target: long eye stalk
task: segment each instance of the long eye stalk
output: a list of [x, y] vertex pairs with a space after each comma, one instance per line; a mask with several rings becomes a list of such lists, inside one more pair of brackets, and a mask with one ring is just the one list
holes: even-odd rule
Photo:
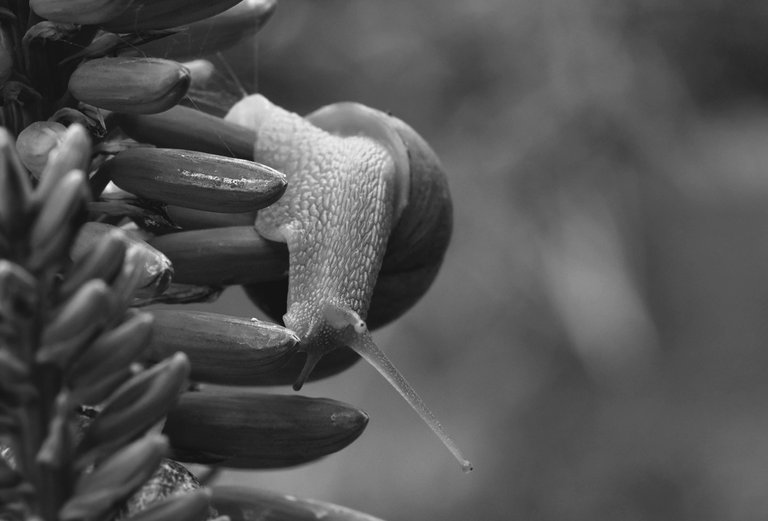
[[382, 375], [400, 394], [438, 437], [460, 464], [464, 472], [469, 472], [473, 470], [471, 462], [465, 458], [463, 454], [452, 439], [448, 436], [437, 418], [385, 354], [374, 342], [369, 332], [365, 331], [355, 335], [354, 339], [349, 346], [362, 357]]

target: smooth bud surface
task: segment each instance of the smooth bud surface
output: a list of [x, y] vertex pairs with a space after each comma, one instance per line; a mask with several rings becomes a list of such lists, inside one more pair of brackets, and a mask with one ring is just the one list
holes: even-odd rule
[[251, 319], [244, 319], [220, 314], [195, 311], [171, 310], [156, 310], [152, 313], [154, 317], [154, 333], [147, 347], [146, 358], [151, 361], [160, 360], [178, 351], [185, 352], [191, 363], [191, 379], [198, 381], [231, 385], [253, 385], [260, 377], [285, 364], [294, 352], [298, 339], [292, 332], [278, 325]]
[[283, 244], [271, 242], [263, 238], [250, 226], [240, 226], [188, 231], [162, 235], [151, 240], [150, 244], [165, 254], [172, 261], [175, 271], [174, 280], [181, 283], [218, 286], [247, 284], [272, 280], [281, 280], [286, 276], [288, 268], [287, 251]]
[[[348, 348], [339, 348], [325, 355], [317, 364], [307, 380], [308, 382], [315, 381], [334, 376], [350, 368], [361, 360], [360, 356]], [[296, 352], [287, 363], [276, 369], [259, 377], [253, 384], [261, 386], [278, 386], [294, 384], [305, 365], [307, 356], [305, 352]]]
[[78, 100], [109, 111], [148, 114], [162, 112], [177, 104], [186, 93], [190, 84], [190, 75], [188, 70], [177, 62], [156, 58], [132, 57], [110, 57], [86, 61], [75, 70], [69, 81], [69, 91]]
[[260, 209], [276, 201], [285, 191], [287, 184], [284, 174], [255, 162], [199, 152], [175, 149], [139, 147], [123, 151], [101, 167], [117, 186], [140, 197], [201, 210], [238, 213]]
[[175, 457], [183, 461], [208, 463], [237, 468], [280, 468], [306, 463], [342, 449], [351, 443], [361, 434], [368, 422], [368, 416], [358, 409], [334, 400], [293, 395], [277, 395], [257, 393], [249, 389], [223, 390], [204, 389], [198, 392], [189, 392], [182, 395], [176, 407], [172, 409], [167, 418], [164, 433], [170, 438]]
[[164, 148], [178, 148], [243, 159], [253, 160], [253, 144], [256, 136], [252, 130], [198, 110], [183, 106], [176, 106], [166, 111], [152, 115], [117, 113], [111, 115], [108, 122], [119, 127], [135, 140]]
[[196, 230], [237, 226], [252, 226], [256, 216], [256, 212], [225, 213], [221, 212], [212, 212], [187, 208], [181, 206], [167, 205], [165, 209], [172, 222], [177, 226], [184, 230]]

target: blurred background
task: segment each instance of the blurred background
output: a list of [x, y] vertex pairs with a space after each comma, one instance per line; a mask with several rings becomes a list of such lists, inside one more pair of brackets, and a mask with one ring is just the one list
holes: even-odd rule
[[[347, 505], [389, 520], [763, 520], [768, 513], [768, 81], [768, 6], [757, 0], [479, 0], [466, 3], [431, 0], [284, 0], [255, 42], [244, 42], [225, 56], [249, 89], [301, 114], [339, 100], [355, 100], [388, 111], [410, 123], [432, 144], [448, 170], [455, 207], [455, 235], [442, 271], [429, 295], [402, 319], [374, 335], [476, 466], [467, 476], [417, 416], [372, 369], [362, 364], [329, 381], [306, 385], [302, 393], [335, 398], [364, 408], [372, 417], [366, 432], [353, 446], [318, 463], [282, 472], [226, 472], [221, 482], [253, 485]], [[239, 289], [230, 289], [214, 309], [243, 317], [257, 314]]]

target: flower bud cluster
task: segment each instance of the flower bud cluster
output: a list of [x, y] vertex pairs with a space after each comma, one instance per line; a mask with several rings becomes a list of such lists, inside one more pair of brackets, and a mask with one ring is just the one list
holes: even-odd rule
[[[286, 498], [217, 488], [176, 495], [200, 487], [195, 478], [170, 460], [252, 469], [284, 467], [306, 463], [346, 447], [364, 431], [368, 417], [359, 409], [333, 400], [263, 393], [241, 387], [292, 383], [302, 364], [294, 332], [272, 323], [180, 309], [142, 311], [147, 304], [179, 304], [216, 298], [227, 285], [284, 281], [288, 264], [285, 248], [263, 240], [251, 229], [255, 212], [279, 200], [286, 187], [285, 175], [253, 161], [253, 131], [186, 106], [199, 69], [179, 62], [219, 51], [256, 32], [274, 12], [275, 0], [132, 0], [32, 0], [0, 4], [0, 401], [0, 518], [57, 520], [108, 519], [121, 511], [143, 521], [211, 519], [221, 509], [265, 512]], [[315, 377], [327, 376], [352, 365], [358, 356], [331, 356]], [[318, 506], [298, 502], [290, 507], [305, 517], [315, 515]], [[340, 520], [358, 514], [334, 506]]]

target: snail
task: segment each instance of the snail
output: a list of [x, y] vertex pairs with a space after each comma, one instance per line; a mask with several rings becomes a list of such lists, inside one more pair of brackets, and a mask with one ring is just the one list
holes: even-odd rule
[[[258, 212], [254, 227], [266, 239], [287, 243], [289, 253], [288, 289], [283, 322], [300, 337], [299, 348], [307, 353], [307, 360], [294, 386], [298, 391], [322, 356], [339, 348], [349, 347], [374, 367], [404, 398], [448, 448], [467, 472], [472, 466], [442, 428], [438, 420], [371, 337], [366, 320], [378, 326], [397, 317], [420, 298], [435, 277], [449, 242], [452, 225], [452, 207], [446, 179], [436, 155], [418, 134], [401, 120], [357, 103], [339, 103], [324, 107], [304, 118], [278, 107], [259, 94], [246, 97], [231, 108], [226, 119], [255, 130], [254, 159], [287, 174], [288, 189], [278, 202]], [[281, 291], [273, 292], [262, 298], [266, 308], [280, 309]]]

